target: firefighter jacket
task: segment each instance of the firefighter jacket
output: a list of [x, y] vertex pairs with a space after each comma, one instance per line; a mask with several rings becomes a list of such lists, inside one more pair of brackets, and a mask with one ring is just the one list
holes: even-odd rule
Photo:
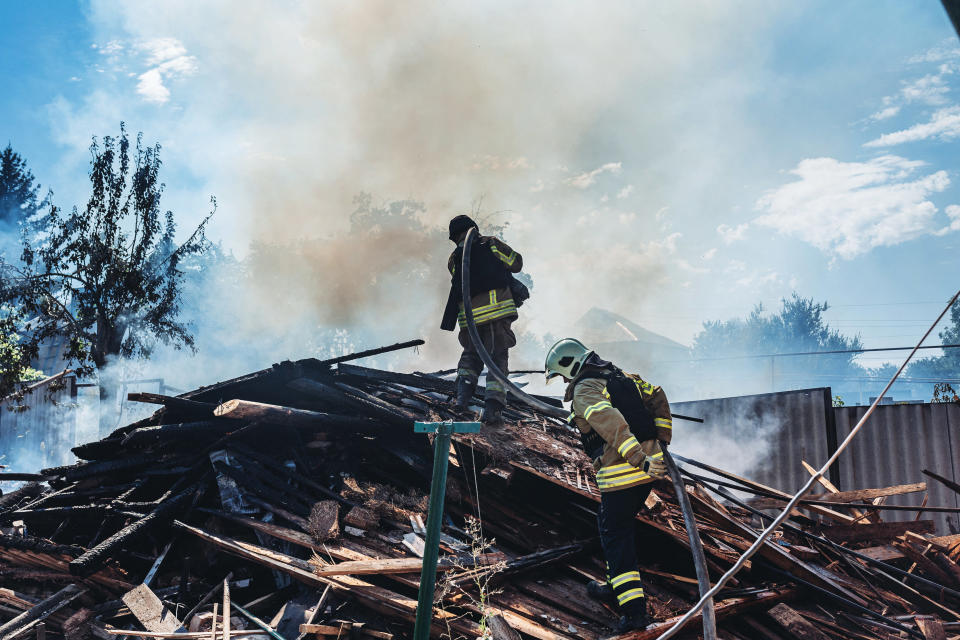
[[599, 454], [593, 461], [598, 486], [601, 492], [615, 491], [650, 482], [654, 479], [641, 469], [646, 456], [661, 459], [662, 453], [658, 440], [669, 443], [672, 435], [672, 420], [666, 395], [660, 387], [654, 386], [633, 374], [625, 374], [633, 381], [645, 407], [652, 417], [656, 436], [639, 442], [623, 413], [613, 405], [607, 386], [607, 378], [614, 369], [611, 364], [592, 354], [576, 379], [567, 386], [565, 401], [572, 401], [571, 421], [586, 437], [600, 435], [602, 448], [598, 447], [595, 453]]
[[[481, 236], [475, 240], [471, 252], [471, 262], [470, 289], [474, 320], [478, 326], [500, 319], [515, 320], [518, 316], [516, 303], [511, 293], [512, 274], [520, 271], [522, 267], [522, 257], [499, 238], [487, 236]], [[451, 287], [441, 325], [443, 330], [453, 330], [455, 318], [461, 329], [467, 328], [462, 299], [461, 277], [459, 271], [462, 260], [462, 246], [458, 246], [448, 259], [448, 270], [451, 275]]]

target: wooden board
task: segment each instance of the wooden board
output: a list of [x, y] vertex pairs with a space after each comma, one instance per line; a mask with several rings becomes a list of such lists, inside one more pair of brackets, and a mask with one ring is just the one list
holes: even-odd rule
[[182, 624], [172, 612], [168, 610], [150, 588], [145, 584], [141, 584], [122, 596], [121, 601], [128, 606], [130, 611], [144, 627], [147, 631], [163, 633], [171, 633], [183, 628]]

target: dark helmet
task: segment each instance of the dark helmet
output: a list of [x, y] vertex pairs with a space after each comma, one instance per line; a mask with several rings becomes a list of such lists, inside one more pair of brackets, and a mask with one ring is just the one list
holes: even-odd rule
[[473, 219], [466, 215], [458, 215], [451, 220], [449, 224], [449, 239], [452, 241], [456, 241], [457, 237], [469, 229], [474, 228], [478, 229], [478, 226]]

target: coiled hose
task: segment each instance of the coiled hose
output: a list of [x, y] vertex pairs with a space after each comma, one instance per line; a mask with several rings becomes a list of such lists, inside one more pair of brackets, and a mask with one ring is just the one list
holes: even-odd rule
[[[543, 402], [529, 395], [514, 385], [504, 373], [500, 371], [483, 345], [474, 320], [470, 286], [470, 273], [472, 242], [477, 230], [471, 227], [467, 233], [464, 242], [461, 269], [461, 286], [465, 318], [469, 336], [479, 356], [487, 368], [488, 374], [498, 380], [509, 393], [528, 406], [542, 413], [565, 420], [568, 414], [561, 408]], [[667, 443], [660, 441], [664, 459], [680, 505], [689, 539], [701, 598], [710, 590], [709, 574], [703, 549], [692, 508], [680, 472], [668, 450]], [[704, 640], [716, 640], [716, 617], [712, 598], [707, 598], [703, 605], [703, 628]]]

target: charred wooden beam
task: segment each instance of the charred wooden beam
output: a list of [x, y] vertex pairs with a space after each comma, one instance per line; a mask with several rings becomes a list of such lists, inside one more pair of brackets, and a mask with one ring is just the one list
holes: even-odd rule
[[109, 459], [113, 459], [122, 453], [122, 444], [123, 436], [115, 436], [75, 446], [71, 450], [77, 458], [82, 460], [93, 461]]
[[333, 426], [342, 428], [361, 427], [369, 427], [368, 421], [350, 416], [339, 415], [237, 399], [233, 399], [218, 405], [214, 410], [214, 415], [235, 420], [254, 420], [301, 428], [313, 428]]
[[176, 513], [196, 491], [198, 487], [191, 487], [166, 501], [142, 518], [125, 527], [69, 563], [69, 569], [72, 574], [85, 577], [90, 575], [102, 567], [107, 560], [121, 547], [147, 532], [171, 520]]
[[215, 403], [201, 402], [183, 398], [151, 393], [128, 393], [127, 400], [137, 402], [162, 405], [168, 408], [201, 413], [208, 412], [215, 407]]
[[352, 408], [366, 416], [382, 420], [400, 426], [409, 426], [414, 419], [406, 412], [401, 410], [378, 399], [369, 400], [364, 393], [364, 397], [332, 384], [308, 378], [299, 378], [289, 382], [287, 386], [292, 389], [310, 397]]
[[38, 496], [42, 493], [43, 489], [38, 482], [32, 482], [6, 494], [0, 495], [0, 515], [8, 510], [15, 508], [21, 501]]
[[359, 505], [344, 498], [331, 489], [292, 469], [283, 464], [279, 464], [276, 458], [264, 455], [248, 447], [241, 445], [231, 445], [230, 449], [235, 450], [245, 456], [262, 464], [269, 469], [286, 477], [304, 486], [309, 487], [328, 497], [341, 503], [353, 507]]
[[64, 607], [76, 598], [85, 593], [87, 589], [79, 585], [71, 584], [38, 603], [29, 610], [0, 626], [0, 640], [12, 640], [21, 634], [29, 625], [43, 620]]
[[[235, 422], [211, 420], [144, 427], [136, 429], [123, 438], [121, 443], [123, 447], [142, 448], [157, 444], [185, 440], [193, 443], [199, 440], [207, 439], [211, 440], [221, 437], [229, 431], [236, 430], [238, 426]], [[209, 405], [212, 410], [215, 405]]]
[[304, 364], [318, 368], [327, 368], [335, 364], [354, 360], [404, 349], [424, 345], [425, 341], [421, 339], [417, 339], [386, 346], [367, 350], [333, 358], [322, 360], [311, 358], [301, 360], [297, 363]]

